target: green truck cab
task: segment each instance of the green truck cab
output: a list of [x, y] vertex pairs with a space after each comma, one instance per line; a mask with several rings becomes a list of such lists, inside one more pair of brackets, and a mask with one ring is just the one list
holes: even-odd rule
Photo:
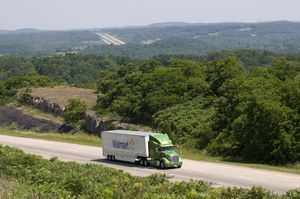
[[182, 160], [179, 155], [175, 152], [173, 143], [172, 142], [169, 138], [167, 134], [155, 133], [154, 133], [149, 136], [149, 142], [148, 147], [149, 145], [149, 151], [151, 159], [149, 162], [151, 165], [155, 165], [158, 166], [163, 169], [164, 168], [180, 168], [182, 165]]

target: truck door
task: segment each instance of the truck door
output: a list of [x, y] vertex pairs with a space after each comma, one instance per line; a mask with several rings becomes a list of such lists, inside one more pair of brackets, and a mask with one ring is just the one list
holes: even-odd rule
[[149, 150], [149, 154], [151, 159], [156, 160], [160, 159], [159, 145], [158, 145], [151, 141], [148, 142]]

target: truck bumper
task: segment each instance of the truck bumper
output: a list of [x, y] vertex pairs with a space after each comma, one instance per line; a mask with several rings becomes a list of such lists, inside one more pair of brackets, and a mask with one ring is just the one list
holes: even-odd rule
[[172, 162], [165, 162], [164, 165], [166, 168], [180, 168], [182, 166], [182, 162], [174, 162], [176, 163]]

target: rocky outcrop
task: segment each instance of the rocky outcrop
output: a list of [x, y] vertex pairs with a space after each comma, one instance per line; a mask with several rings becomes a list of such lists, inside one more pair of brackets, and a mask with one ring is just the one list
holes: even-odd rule
[[38, 98], [30, 96], [28, 96], [24, 101], [23, 99], [23, 103], [27, 103], [25, 104], [30, 105], [39, 109], [44, 112], [49, 113], [56, 114], [54, 115], [62, 116], [65, 109], [65, 107], [61, 105], [57, 104], [53, 102], [51, 102], [42, 98]]
[[121, 121], [109, 120], [99, 117], [87, 114], [86, 117], [86, 124], [85, 128], [89, 133], [96, 134], [100, 135], [102, 131], [114, 129], [118, 129], [135, 130], [147, 130], [146, 128], [140, 125], [136, 125], [122, 122]]
[[[140, 130], [146, 130], [143, 126], [131, 124], [126, 123], [109, 119], [99, 117], [95, 115], [91, 114], [86, 114], [85, 119], [85, 130], [90, 133], [92, 134], [101, 135], [101, 132], [106, 130], [115, 129], [121, 129]], [[61, 105], [49, 101], [45, 99], [31, 96], [27, 94], [20, 97], [19, 98], [21, 102], [26, 104], [37, 108], [44, 112], [49, 113], [51, 113], [59, 116], [63, 116], [63, 113], [65, 109], [65, 107]]]
[[68, 133], [72, 133], [76, 131], [72, 127], [68, 126], [48, 120], [35, 117], [32, 115], [27, 114], [13, 106], [0, 106], [0, 125], [3, 126], [15, 126], [19, 129], [26, 130], [32, 130], [40, 132], [53, 132]]

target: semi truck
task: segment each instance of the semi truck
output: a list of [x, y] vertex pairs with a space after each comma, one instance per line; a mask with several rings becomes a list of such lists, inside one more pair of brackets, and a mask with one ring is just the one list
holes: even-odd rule
[[182, 165], [182, 160], [180, 156], [175, 152], [174, 147], [172, 142], [169, 138], [167, 134], [148, 132], [137, 131], [121, 130], [112, 130], [110, 131], [105, 131], [101, 133], [102, 143], [103, 156], [112, 161], [117, 160], [135, 163], [138, 163], [142, 166], [146, 166], [151, 165], [160, 167], [161, 169], [168, 168], [180, 168]]

